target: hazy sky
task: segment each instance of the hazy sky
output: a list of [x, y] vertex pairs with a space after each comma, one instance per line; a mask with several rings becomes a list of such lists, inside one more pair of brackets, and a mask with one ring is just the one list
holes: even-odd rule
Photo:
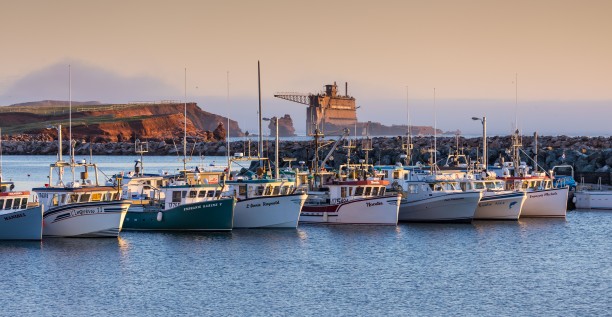
[[[73, 100], [95, 100], [117, 102], [168, 99], [182, 100], [184, 92], [184, 69], [187, 68], [187, 99], [197, 101], [205, 110], [236, 118], [244, 129], [254, 130], [257, 125], [257, 60], [262, 63], [263, 116], [292, 114], [297, 131], [304, 131], [305, 106], [273, 98], [278, 91], [319, 92], [326, 83], [349, 81], [349, 94], [357, 97], [359, 119], [404, 124], [406, 120], [406, 86], [409, 91], [409, 102], [413, 124], [433, 125], [433, 89], [436, 88], [437, 126], [445, 130], [460, 129], [468, 133], [479, 133], [480, 127], [469, 117], [487, 115], [491, 133], [508, 133], [515, 116], [515, 76], [518, 72], [518, 94], [519, 124], [524, 130], [552, 134], [611, 134], [607, 121], [612, 111], [612, 1], [565, 1], [561, 0], [517, 1], [404, 0], [400, 1], [231, 1], [57, 1], [0, 0], [0, 67], [0, 105], [44, 99], [67, 99], [67, 65], [72, 64]], [[230, 107], [226, 100], [228, 70], [230, 81]]]

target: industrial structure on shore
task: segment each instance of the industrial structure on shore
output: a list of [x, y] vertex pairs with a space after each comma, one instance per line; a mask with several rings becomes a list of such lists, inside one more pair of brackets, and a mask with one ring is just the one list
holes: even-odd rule
[[313, 134], [315, 129], [319, 129], [320, 131], [339, 130], [346, 127], [352, 128], [357, 124], [356, 107], [355, 98], [348, 95], [348, 83], [345, 83], [345, 95], [338, 95], [337, 84], [335, 83], [330, 85], [325, 85], [325, 91], [318, 94], [288, 93], [278, 93], [274, 95], [275, 97], [303, 104], [308, 106], [306, 113], [306, 131], [308, 135]]

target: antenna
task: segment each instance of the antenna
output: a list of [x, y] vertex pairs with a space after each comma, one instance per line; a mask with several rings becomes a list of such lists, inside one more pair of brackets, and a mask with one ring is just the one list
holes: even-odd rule
[[515, 129], [518, 129], [518, 75], [519, 74], [515, 73]]

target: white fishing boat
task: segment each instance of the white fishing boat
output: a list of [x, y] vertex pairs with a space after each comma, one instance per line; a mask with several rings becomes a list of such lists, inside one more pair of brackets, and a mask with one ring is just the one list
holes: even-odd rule
[[[308, 195], [304, 192], [298, 191], [295, 182], [288, 179], [274, 178], [261, 170], [259, 174], [238, 176], [234, 176], [224, 182], [225, 188], [225, 195], [236, 197], [237, 201], [234, 212], [234, 228], [297, 228], [302, 207]], [[243, 161], [268, 161], [268, 159], [243, 157], [239, 153], [231, 160], [229, 171], [233, 163]], [[269, 164], [267, 170], [270, 171]]]
[[474, 216], [474, 220], [518, 220], [520, 216], [523, 205], [526, 199], [526, 193], [514, 191], [504, 189], [504, 182], [496, 179], [492, 173], [481, 179], [478, 174], [464, 173], [460, 173], [456, 178], [462, 191], [481, 191], [483, 195], [477, 206]]
[[30, 201], [30, 191], [13, 191], [14, 187], [13, 182], [8, 182], [0, 181], [0, 240], [41, 240], [42, 236], [42, 208], [36, 203]]
[[[117, 237], [122, 228], [124, 219], [131, 202], [127, 200], [121, 200], [121, 192], [119, 187], [101, 185], [98, 180], [98, 169], [97, 164], [83, 160], [75, 162], [71, 144], [70, 149], [70, 162], [63, 161], [61, 148], [61, 125], [57, 127], [59, 144], [58, 159], [55, 163], [50, 164], [49, 181], [44, 187], [34, 188], [33, 191], [37, 194], [39, 202], [43, 207], [43, 236], [58, 237]], [[64, 173], [67, 168], [73, 177], [71, 181], [64, 181]], [[89, 170], [94, 172], [93, 180], [89, 178]], [[77, 178], [75, 169], [83, 169]], [[54, 175], [58, 175], [58, 180], [54, 183]]]
[[352, 224], [370, 224], [397, 225], [398, 219], [400, 196], [396, 194], [386, 194], [386, 187], [389, 181], [376, 179], [354, 180], [333, 180], [333, 173], [318, 175], [324, 179], [320, 188], [308, 191], [308, 198], [302, 209], [300, 222], [307, 223]]
[[496, 173], [498, 179], [505, 181], [505, 189], [514, 191], [525, 192], [526, 196], [526, 200], [521, 211], [520, 217], [566, 217], [567, 203], [569, 190], [569, 186], [557, 187], [553, 187], [553, 179], [545, 172], [531, 171], [529, 166], [524, 162], [520, 161], [520, 150], [522, 143], [518, 130], [516, 130], [512, 138], [512, 161], [497, 163], [494, 167], [489, 169]]
[[393, 190], [402, 193], [399, 215], [399, 221], [410, 222], [443, 222], [470, 223], [474, 217], [477, 206], [482, 196], [482, 192], [463, 192], [458, 186], [456, 181], [433, 176], [429, 171], [424, 171], [417, 167], [404, 167], [400, 164], [396, 166], [377, 166], [376, 169], [383, 173], [391, 183], [388, 187]]

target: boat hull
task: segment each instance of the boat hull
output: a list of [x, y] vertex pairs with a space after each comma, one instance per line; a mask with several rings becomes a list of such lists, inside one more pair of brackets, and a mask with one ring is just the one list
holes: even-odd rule
[[569, 187], [557, 188], [530, 192], [525, 193], [527, 197], [522, 209], [520, 217], [566, 217], [567, 202]]
[[612, 210], [612, 191], [595, 191], [591, 192], [575, 192], [574, 196], [576, 200], [575, 204], [576, 208], [581, 209], [593, 209]]
[[95, 202], [62, 206], [51, 208], [43, 213], [43, 236], [48, 237], [117, 237], [122, 228], [123, 222], [131, 202], [127, 200], [121, 201]]
[[234, 211], [234, 228], [297, 228], [301, 210], [308, 195], [304, 193], [302, 194], [296, 194], [277, 196], [265, 196], [237, 201]]
[[389, 225], [396, 225], [398, 221], [400, 195], [394, 196], [377, 197], [353, 200], [335, 205], [304, 205], [300, 217], [300, 223], [316, 223], [339, 224], [366, 224]]
[[404, 222], [440, 222], [467, 223], [471, 222], [474, 217], [475, 212], [482, 193], [478, 192], [458, 192], [456, 193], [446, 193], [443, 195], [437, 195], [423, 198], [411, 197], [410, 193], [406, 198], [401, 200], [399, 216], [399, 221]]
[[183, 205], [166, 210], [155, 208], [136, 206], [128, 211], [124, 224], [124, 230], [142, 230], [165, 231], [229, 231], [233, 228], [234, 209], [235, 201], [233, 198], [206, 201]]
[[42, 240], [43, 216], [42, 209], [39, 205], [38, 207], [29, 208], [24, 210], [16, 211], [0, 215], [0, 240]]
[[521, 192], [508, 192], [506, 193], [496, 193], [492, 195], [485, 193], [478, 204], [474, 217], [475, 220], [518, 220], [521, 212], [522, 207], [526, 199], [525, 193]]

